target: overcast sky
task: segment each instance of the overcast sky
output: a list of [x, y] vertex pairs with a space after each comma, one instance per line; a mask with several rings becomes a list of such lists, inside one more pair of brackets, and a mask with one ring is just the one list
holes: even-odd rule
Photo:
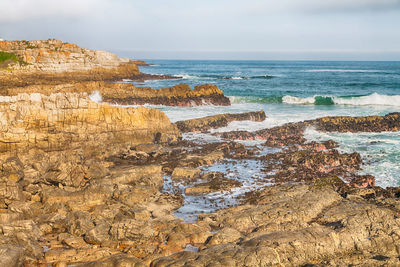
[[237, 59], [337, 59], [360, 60], [400, 60], [400, 0], [216, 0], [54, 0], [0, 0], [0, 36], [8, 40], [19, 39], [29, 40], [54, 38], [75, 43], [86, 48], [110, 50], [122, 55], [140, 58], [158, 58]]

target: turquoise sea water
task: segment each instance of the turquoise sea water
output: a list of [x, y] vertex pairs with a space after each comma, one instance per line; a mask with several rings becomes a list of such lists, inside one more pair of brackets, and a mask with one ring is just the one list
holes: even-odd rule
[[[154, 66], [141, 67], [142, 71], [146, 73], [174, 75], [178, 79], [159, 81], [150, 81], [141, 84], [158, 88], [167, 87], [180, 83], [195, 85], [207, 83], [218, 85], [231, 100], [233, 106], [227, 107], [208, 106], [192, 107], [155, 107], [164, 111], [173, 121], [229, 112], [241, 112], [259, 110], [265, 110], [268, 117], [264, 122], [233, 122], [227, 127], [217, 131], [244, 130], [254, 130], [276, 126], [288, 122], [307, 120], [323, 116], [346, 115], [353, 116], [384, 115], [390, 112], [400, 112], [400, 62], [342, 62], [298, 61], [184, 61], [162, 60], [146, 60]], [[400, 133], [358, 134], [340, 134], [336, 133], [328, 134], [311, 130], [306, 133], [309, 140], [317, 140], [334, 139], [341, 144], [340, 149], [347, 152], [356, 151], [363, 156], [363, 172], [375, 175], [377, 184], [384, 187], [400, 185]]]

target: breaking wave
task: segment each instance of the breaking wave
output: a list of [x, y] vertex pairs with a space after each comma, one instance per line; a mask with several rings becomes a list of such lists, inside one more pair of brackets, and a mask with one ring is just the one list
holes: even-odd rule
[[400, 95], [383, 95], [376, 93], [372, 93], [374, 94], [359, 96], [317, 96], [319, 95], [308, 97], [298, 97], [289, 95], [283, 96], [261, 97], [237, 97], [239, 96], [230, 97], [231, 103], [263, 103], [265, 104], [280, 103], [298, 105], [346, 105], [363, 106], [368, 105], [391, 106], [400, 106]]
[[379, 70], [371, 70], [353, 69], [311, 69], [309, 70], [305, 70], [302, 72], [341, 72], [358, 73], [380, 73], [384, 71]]
[[248, 76], [232, 76], [212, 75], [197, 75], [181, 74], [177, 74], [172, 76], [182, 79], [189, 79], [193, 80], [200, 79], [215, 79], [234, 80], [241, 80], [260, 79], [272, 79], [277, 77], [278, 76], [268, 75]]

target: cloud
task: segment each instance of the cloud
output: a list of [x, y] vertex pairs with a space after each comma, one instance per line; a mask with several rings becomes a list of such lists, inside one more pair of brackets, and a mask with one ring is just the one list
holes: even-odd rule
[[400, 0], [284, 0], [274, 1], [252, 0], [253, 3], [249, 3], [241, 9], [246, 10], [254, 14], [284, 14], [291, 13], [289, 14], [320, 13], [353, 13], [369, 11], [370, 12], [377, 12], [400, 9]]
[[400, 8], [400, 0], [326, 0], [322, 1], [314, 0], [309, 1], [300, 1], [306, 3], [307, 2], [308, 6], [304, 9], [312, 11], [337, 12], [346, 12], [369, 11], [378, 11], [396, 9]]
[[109, 0], [69, 0], [67, 1], [59, 0], [0, 0], [0, 22], [18, 22], [38, 18], [61, 17], [74, 18], [87, 16], [97, 7], [109, 2]]
[[123, 15], [135, 14], [135, 16], [178, 17], [220, 16], [248, 14], [267, 14], [276, 15], [289, 13], [340, 12], [353, 12], [369, 10], [371, 11], [388, 10], [400, 8], [400, 0], [278, 0], [250, 0], [246, 1], [238, 0], [223, 0], [215, 1], [207, 0], [201, 1], [169, 0], [165, 1], [155, 0], [138, 1], [120, 0], [0, 0], [0, 23], [26, 21], [32, 19], [44, 19], [53, 17], [76, 18], [94, 17], [98, 14], [105, 14], [113, 12]]
[[0, 0], [0, 35], [7, 39], [39, 39], [56, 38], [76, 43], [84, 47], [107, 50], [112, 49], [143, 51], [251, 51], [276, 50], [295, 51], [307, 49], [311, 51], [325, 51], [332, 49], [344, 51], [372, 50], [376, 49], [387, 50], [400, 48], [400, 38], [397, 33], [400, 26], [400, 0], [223, 0], [186, 1], [182, 0], [29, 0]]

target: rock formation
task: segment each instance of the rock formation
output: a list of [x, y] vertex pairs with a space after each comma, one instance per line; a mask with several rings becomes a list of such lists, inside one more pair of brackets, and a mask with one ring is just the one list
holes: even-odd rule
[[[328, 117], [251, 132], [241, 131], [218, 133], [225, 141], [200, 143], [181, 139], [181, 132], [202, 131], [225, 126], [233, 120], [265, 120], [265, 112], [252, 112], [240, 114], [224, 114], [172, 124], [165, 114], [157, 110], [143, 107], [127, 108], [112, 106], [106, 102], [122, 104], [156, 104], [186, 106], [206, 104], [229, 105], [229, 99], [214, 85], [196, 86], [193, 91], [188, 85], [177, 85], [170, 88], [158, 89], [106, 82], [135, 76], [138, 80], [149, 77], [140, 73], [136, 62], [120, 59], [107, 52], [92, 51], [58, 41], [0, 42], [0, 50], [12, 52], [27, 64], [15, 66], [11, 72], [0, 70], [0, 266], [30, 266], [301, 266], [398, 266], [400, 246], [400, 188], [376, 188], [374, 176], [358, 174], [363, 160], [359, 153], [341, 153], [335, 141], [307, 142], [303, 132], [310, 126], [322, 131], [357, 132], [398, 131], [400, 126], [399, 113], [382, 116], [358, 117]], [[265, 139], [264, 146], [252, 146], [236, 143], [236, 139]], [[92, 102], [88, 95], [97, 90], [103, 99], [102, 103]], [[242, 169], [250, 176], [241, 177], [234, 169]], [[185, 223], [175, 215], [193, 219]], [[196, 207], [204, 207], [204, 213], [197, 212]]]
[[371, 132], [398, 131], [400, 128], [400, 113], [391, 113], [384, 116], [377, 116], [355, 117], [346, 116], [328, 117], [324, 117], [313, 120], [295, 123], [290, 123], [280, 126], [268, 129], [264, 129], [252, 132], [244, 131], [235, 131], [222, 133], [221, 137], [230, 140], [266, 140], [266, 145], [271, 146], [278, 146], [294, 144], [301, 144], [306, 141], [303, 136], [304, 130], [308, 127], [315, 127], [317, 130], [329, 132]]
[[136, 64], [143, 65], [143, 62], [133, 61], [126, 58], [120, 58], [113, 54], [105, 51], [95, 51], [79, 47], [77, 45], [63, 42], [58, 40], [48, 40], [46, 41], [0, 41], [0, 53], [6, 53], [10, 55], [13, 60], [5, 60], [8, 62], [0, 62], [0, 91], [1, 95], [9, 95], [8, 90], [17, 87], [19, 88], [33, 85], [46, 86], [50, 86], [91, 81], [116, 81], [124, 79], [130, 79], [140, 81], [155, 79], [160, 79], [173, 78], [163, 75], [156, 75], [144, 74], [140, 72]]
[[97, 67], [106, 68], [116, 68], [122, 63], [127, 63], [131, 60], [127, 58], [120, 58], [114, 54], [104, 51], [95, 51], [88, 49], [82, 48], [74, 44], [69, 43], [65, 43], [59, 40], [47, 40], [45, 41], [0, 41], [0, 51], [3, 51], [15, 54], [26, 64], [22, 66], [12, 66], [15, 68], [31, 70], [36, 70], [56, 72], [62, 72], [66, 71], [70, 72], [75, 71], [80, 71], [92, 69]]
[[215, 86], [203, 85], [197, 86], [192, 91], [189, 85], [183, 84], [177, 85], [170, 88], [156, 89], [149, 87], [137, 87], [130, 84], [122, 83], [94, 82], [72, 82], [53, 85], [49, 84], [40, 84], [21, 87], [12, 87], [4, 90], [4, 95], [15, 95], [23, 93], [40, 93], [45, 95], [49, 95], [53, 93], [86, 93], [90, 94], [94, 92], [98, 91], [102, 97], [102, 101], [114, 104], [131, 105], [151, 104], [156, 105], [179, 106], [192, 106], [208, 104], [219, 105], [230, 105], [229, 98], [225, 97], [222, 91]]
[[[399, 265], [398, 252], [399, 246], [400, 220], [397, 214], [398, 210], [384, 205], [377, 204], [364, 198], [361, 192], [354, 192], [345, 198], [341, 196], [333, 190], [331, 185], [298, 184], [266, 188], [248, 201], [245, 205], [220, 211], [214, 214], [202, 216], [202, 221], [207, 222], [217, 228], [218, 232], [209, 239], [199, 252], [183, 252], [167, 257], [156, 259], [151, 266], [206, 266], [210, 265], [221, 266], [369, 266], [395, 266]], [[394, 197], [383, 202], [390, 201], [399, 205], [399, 200]]]
[[142, 81], [156, 79], [168, 79], [173, 77], [162, 75], [153, 75], [141, 73], [136, 65], [146, 65], [144, 61], [135, 61], [124, 58], [120, 58], [111, 53], [103, 51], [95, 51], [82, 48], [74, 44], [67, 43], [57, 40], [49, 40], [45, 41], [0, 41], [0, 52], [8, 53], [17, 60], [4, 62], [8, 66], [0, 67], [0, 95], [16, 95], [20, 93], [40, 93], [48, 95], [52, 93], [63, 92], [83, 92], [90, 93], [94, 91], [100, 91], [105, 102], [132, 105], [152, 104], [159, 105], [189, 106], [209, 104], [218, 105], [231, 105], [229, 100], [220, 89], [213, 85], [198, 85], [193, 90], [187, 85], [177, 85], [170, 88], [154, 89], [147, 87], [137, 87], [127, 84], [105, 83], [112, 81], [121, 81], [126, 78], [135, 81]]
[[119, 85], [119, 95], [110, 96], [107, 93], [103, 95], [103, 100], [107, 102], [130, 105], [135, 104], [139, 105], [148, 104], [175, 106], [186, 106], [209, 105], [209, 104], [226, 106], [230, 105], [229, 99], [223, 95], [223, 92], [216, 85], [203, 85], [195, 86], [194, 90], [191, 90], [190, 86], [186, 84], [180, 84], [170, 88], [154, 89], [146, 87], [134, 87]]
[[157, 110], [143, 107], [135, 108], [124, 108], [113, 107], [106, 104], [98, 104], [89, 100], [87, 94], [59, 93], [46, 96], [37, 94], [20, 94], [16, 96], [7, 96], [0, 97], [0, 151], [9, 151], [24, 148], [34, 147], [49, 150], [55, 150], [68, 146], [72, 148], [81, 144], [98, 143], [105, 145], [115, 143], [124, 143], [132, 145], [140, 143], [176, 141], [179, 136], [177, 129], [164, 114]]
[[211, 129], [226, 127], [230, 122], [235, 121], [243, 121], [247, 120], [259, 122], [263, 121], [267, 118], [264, 111], [259, 111], [255, 112], [251, 112], [234, 114], [222, 114], [201, 118], [182, 121], [179, 121], [175, 123], [181, 132], [205, 132]]

